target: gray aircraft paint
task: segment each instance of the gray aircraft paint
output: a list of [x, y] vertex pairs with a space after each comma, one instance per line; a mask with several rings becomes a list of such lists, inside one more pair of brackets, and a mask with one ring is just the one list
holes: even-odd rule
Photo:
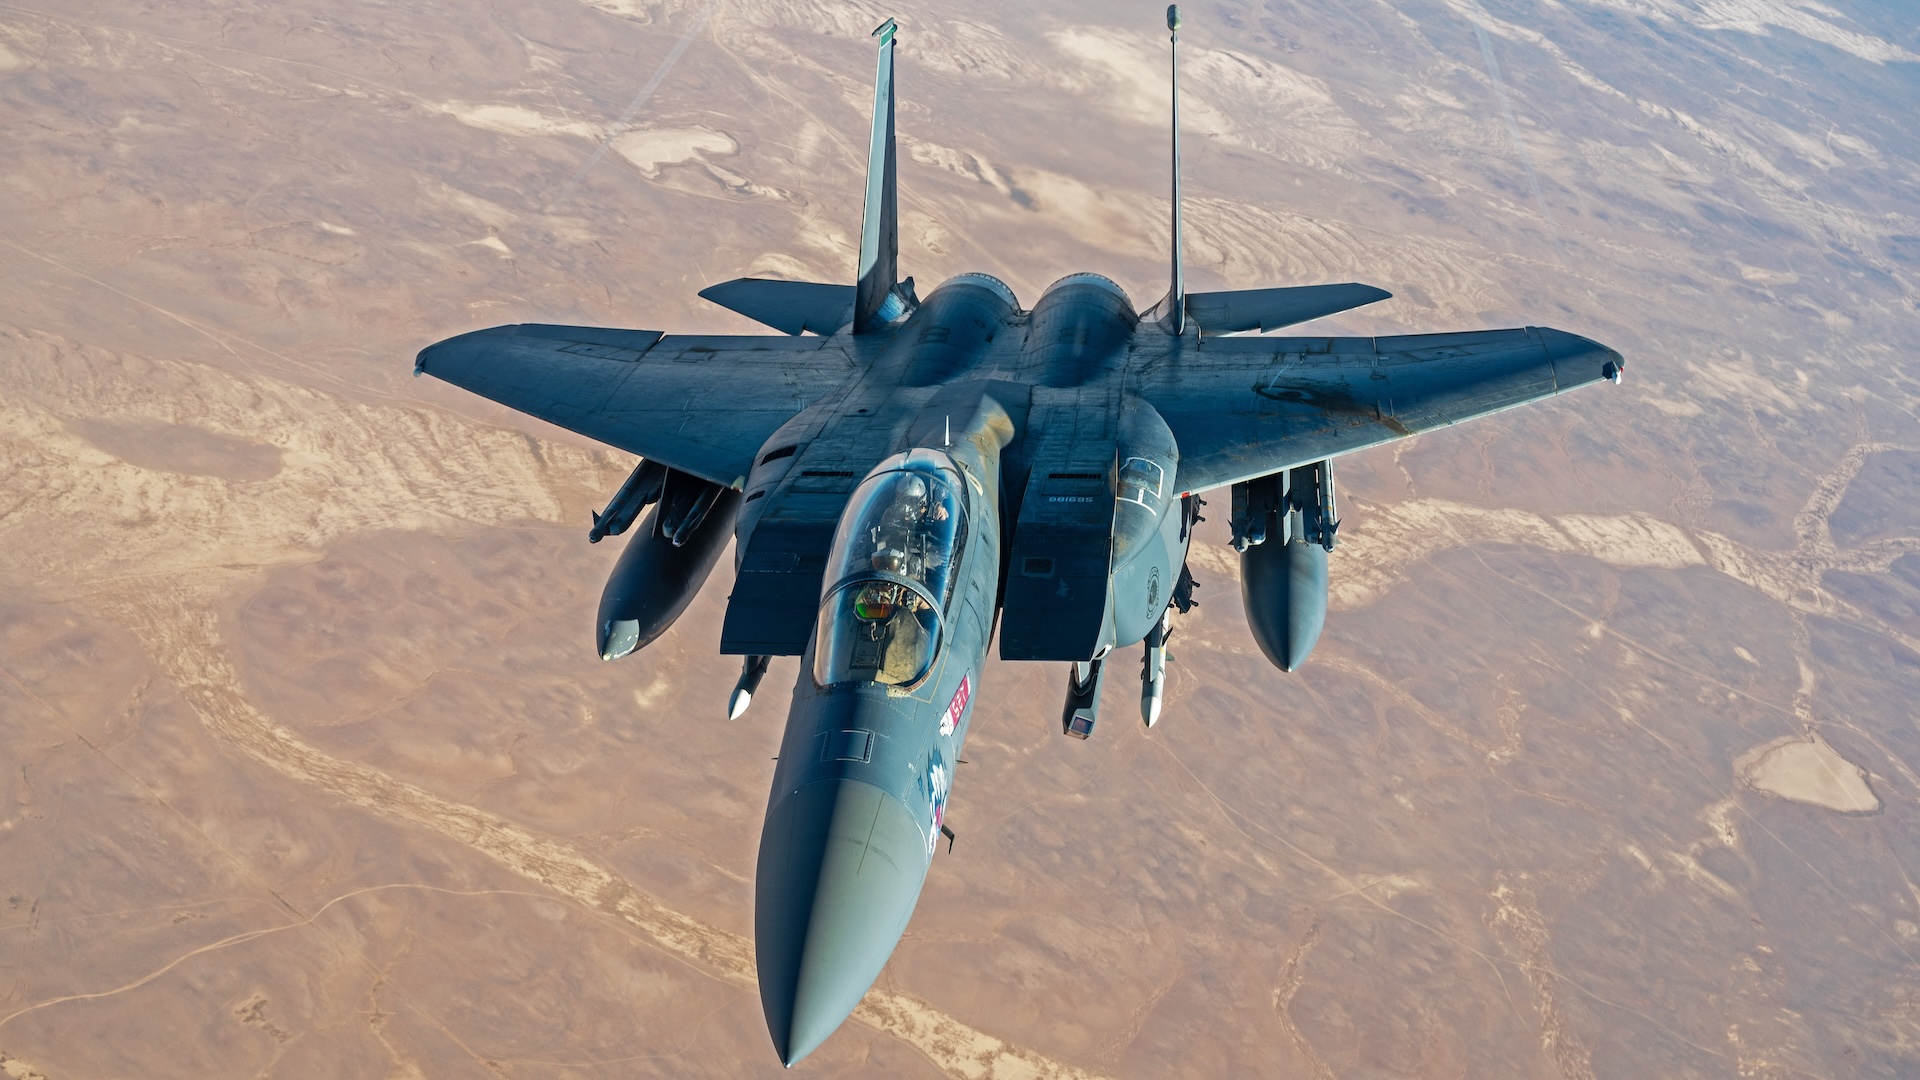
[[[1325, 617], [1326, 550], [1333, 541], [1331, 458], [1621, 376], [1621, 356], [1588, 338], [1541, 327], [1375, 338], [1222, 335], [1281, 327], [1387, 297], [1358, 283], [1184, 295], [1177, 278], [1167, 297], [1142, 315], [1119, 286], [1098, 274], [1070, 274], [1025, 308], [1006, 285], [986, 275], [960, 275], [920, 298], [895, 272], [893, 21], [881, 26], [868, 188], [856, 285], [736, 279], [701, 294], [793, 336], [669, 336], [659, 332], [530, 324], [474, 331], [423, 349], [414, 368], [644, 458], [669, 480], [621, 489], [679, 490], [702, 483], [715, 516], [674, 531], [689, 550], [673, 551], [658, 508], [633, 538], [603, 597], [597, 644], [609, 658], [663, 632], [703, 581], [714, 532], [732, 516], [737, 569], [720, 648], [749, 658], [730, 708], [744, 708], [770, 655], [802, 656], [761, 841], [754, 908], [762, 1000], [777, 1053], [790, 1065], [814, 1050], [856, 1006], [903, 933], [935, 852], [997, 619], [1001, 658], [1073, 662], [1062, 727], [1083, 737], [1091, 731], [1104, 657], [1145, 640], [1143, 718], [1158, 718], [1164, 617], [1181, 592], [1197, 492], [1237, 484], [1236, 499], [1278, 475], [1327, 478], [1325, 514], [1302, 504], [1234, 530], [1274, 535], [1244, 552], [1250, 625], [1270, 659], [1289, 670], [1305, 659]], [[814, 681], [821, 626], [845, 596], [827, 568], [847, 562], [834, 537], [862, 481], [908, 460], [946, 462], [963, 477], [965, 541], [952, 555], [952, 594], [916, 602], [938, 629], [926, 675], [904, 685]], [[617, 534], [639, 508], [617, 496], [592, 535]], [[1310, 519], [1325, 523], [1314, 544], [1280, 533]]]

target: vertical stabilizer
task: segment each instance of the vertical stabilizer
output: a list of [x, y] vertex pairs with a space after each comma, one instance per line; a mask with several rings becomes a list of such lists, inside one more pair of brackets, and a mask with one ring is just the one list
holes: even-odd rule
[[1177, 5], [1169, 5], [1167, 12], [1167, 25], [1170, 32], [1172, 117], [1171, 152], [1172, 161], [1171, 180], [1171, 282], [1168, 305], [1172, 331], [1177, 335], [1184, 333], [1186, 320], [1186, 301], [1182, 247], [1182, 210], [1178, 72], [1178, 33], [1181, 23], [1181, 15]]
[[906, 301], [898, 294], [897, 251], [895, 96], [893, 88], [895, 21], [890, 18], [873, 32], [879, 40], [874, 106], [852, 332], [863, 333], [889, 323], [905, 311]]

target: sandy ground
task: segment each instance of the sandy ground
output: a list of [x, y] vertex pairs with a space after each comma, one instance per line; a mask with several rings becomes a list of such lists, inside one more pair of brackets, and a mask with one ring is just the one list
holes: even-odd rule
[[1789, 737], [1758, 747], [1737, 759], [1734, 767], [1742, 780], [1761, 792], [1843, 813], [1872, 813], [1882, 806], [1866, 780], [1865, 770], [1843, 758], [1815, 735], [1807, 739]]

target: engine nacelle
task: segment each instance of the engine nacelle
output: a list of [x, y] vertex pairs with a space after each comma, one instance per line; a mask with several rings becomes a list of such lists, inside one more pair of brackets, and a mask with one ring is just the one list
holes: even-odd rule
[[1334, 548], [1338, 521], [1334, 503], [1331, 463], [1323, 461], [1234, 486], [1233, 497], [1233, 545], [1240, 550], [1243, 602], [1249, 626], [1261, 650], [1273, 664], [1288, 672], [1297, 670], [1309, 657], [1324, 627], [1328, 603], [1328, 553]]
[[1024, 349], [1029, 357], [1039, 362], [1041, 384], [1050, 387], [1077, 387], [1123, 358], [1139, 318], [1122, 287], [1099, 274], [1073, 274], [1051, 285], [1036, 303], [1031, 315]]
[[686, 608], [710, 575], [733, 530], [742, 493], [676, 471], [668, 473], [658, 503], [622, 553], [604, 589], [596, 622], [596, 648], [604, 661], [620, 658], [646, 646], [667, 630]]

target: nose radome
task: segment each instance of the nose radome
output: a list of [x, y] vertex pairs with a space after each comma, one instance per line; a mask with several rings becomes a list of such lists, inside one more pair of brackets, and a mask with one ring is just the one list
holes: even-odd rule
[[776, 1049], [785, 1065], [793, 1065], [815, 1050], [852, 1012], [877, 977], [903, 933], [925, 879], [929, 858], [927, 841], [903, 802], [872, 785], [858, 780], [832, 779], [813, 783], [786, 797], [769, 812], [758, 860], [755, 913], [756, 957], [763, 1008]]
[[597, 650], [604, 660], [609, 661], [629, 655], [637, 648], [639, 636], [639, 622], [635, 620], [605, 619], [599, 623]]

